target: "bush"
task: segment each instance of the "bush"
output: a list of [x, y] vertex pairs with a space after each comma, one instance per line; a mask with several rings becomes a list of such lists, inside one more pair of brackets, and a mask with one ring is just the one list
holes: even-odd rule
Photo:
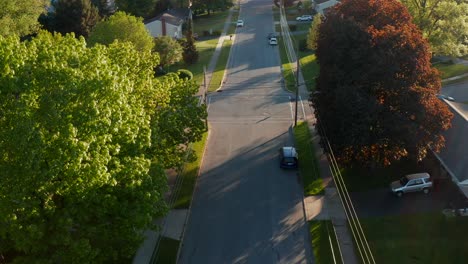
[[214, 32], [213, 30], [213, 35], [216, 36], [220, 36], [221, 35], [221, 31], [219, 30], [215, 30]]
[[292, 31], [296, 31], [297, 29], [297, 25], [289, 25], [290, 30]]
[[210, 36], [210, 32], [207, 30], [205, 30], [202, 32], [203, 36], [208, 37], [206, 36]]
[[179, 78], [183, 79], [187, 78], [188, 80], [192, 80], [193, 78], [193, 74], [189, 70], [183, 69], [179, 69], [177, 72], [177, 73], [179, 77]]

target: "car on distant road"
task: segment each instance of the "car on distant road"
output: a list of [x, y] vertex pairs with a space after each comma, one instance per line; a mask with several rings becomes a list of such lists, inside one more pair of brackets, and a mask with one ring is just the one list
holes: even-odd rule
[[276, 37], [273, 37], [269, 39], [269, 44], [273, 46], [277, 45], [278, 44], [277, 39]]
[[291, 168], [293, 169], [298, 168], [298, 155], [295, 148], [291, 146], [287, 146], [280, 148], [279, 152], [280, 168]]
[[440, 99], [445, 99], [449, 101], [454, 101], [456, 100], [452, 97], [446, 95], [440, 94], [435, 95]]
[[296, 21], [312, 21], [313, 19], [312, 15], [303, 15], [301, 16], [296, 18]]
[[236, 27], [243, 27], [244, 25], [244, 21], [242, 20], [237, 20], [236, 25]]
[[429, 174], [424, 172], [424, 173], [409, 174], [401, 178], [400, 180], [392, 182], [390, 185], [391, 191], [400, 197], [405, 193], [412, 192], [417, 192], [421, 191], [427, 194], [433, 185]]

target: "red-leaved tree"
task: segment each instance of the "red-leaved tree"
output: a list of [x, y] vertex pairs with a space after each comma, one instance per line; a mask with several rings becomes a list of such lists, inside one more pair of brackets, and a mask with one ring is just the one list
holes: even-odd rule
[[430, 147], [437, 152], [445, 143], [442, 132], [450, 127], [453, 115], [445, 104], [436, 97], [441, 87], [441, 83], [438, 71], [431, 67], [430, 59], [431, 55], [428, 44], [417, 27], [413, 24], [410, 16], [405, 7], [396, 0], [345, 0], [330, 11], [321, 26], [318, 42], [317, 55], [321, 70], [317, 82], [317, 88], [319, 92], [310, 97], [314, 104], [319, 125], [325, 129], [335, 155], [343, 162], [385, 166], [404, 157], [420, 160], [425, 157]]

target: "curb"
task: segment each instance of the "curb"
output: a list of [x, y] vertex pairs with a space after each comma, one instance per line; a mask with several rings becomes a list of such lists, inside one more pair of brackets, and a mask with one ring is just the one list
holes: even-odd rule
[[187, 224], [189, 221], [191, 213], [191, 209], [195, 195], [194, 195], [196, 191], [198, 184], [198, 180], [200, 176], [204, 163], [204, 160], [205, 154], [211, 133], [210, 132], [209, 127], [208, 127], [206, 143], [204, 147], [203, 152], [200, 163], [200, 167], [199, 167], [197, 175], [197, 179], [195, 182], [194, 190], [191, 199], [186, 218], [184, 222], [182, 233], [180, 238], [180, 242], [177, 253], [176, 261], [175, 263], [179, 262], [180, 253], [182, 248]]

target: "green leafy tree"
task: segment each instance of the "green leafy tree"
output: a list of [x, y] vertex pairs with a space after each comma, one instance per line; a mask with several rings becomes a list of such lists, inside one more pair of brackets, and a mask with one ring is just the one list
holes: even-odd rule
[[322, 22], [322, 17], [320, 14], [316, 14], [314, 17], [313, 21], [309, 30], [309, 32], [307, 38], [307, 47], [312, 50], [316, 50], [317, 48], [317, 41], [319, 37], [319, 32], [320, 26]]
[[185, 39], [181, 41], [183, 49], [183, 59], [186, 64], [193, 64], [197, 62], [198, 61], [198, 57], [199, 55], [195, 45], [195, 40], [192, 33], [191, 27], [191, 23], [189, 20], [188, 24], [187, 28], [188, 28]]
[[76, 36], [82, 36], [87, 37], [91, 30], [100, 19], [99, 12], [96, 6], [93, 5], [90, 0], [68, 0], [66, 1], [58, 1], [54, 3], [55, 9], [55, 13], [53, 25], [55, 27], [54, 30], [63, 34], [74, 32]]
[[378, 165], [384, 166], [405, 157], [420, 161], [431, 148], [436, 151], [440, 150], [444, 144], [442, 132], [450, 127], [452, 115], [446, 104], [436, 98], [436, 94], [440, 91], [441, 85], [438, 71], [431, 66], [429, 45], [417, 27], [411, 21], [411, 17], [404, 7], [395, 0], [380, 1], [368, 0], [344, 0], [335, 8], [330, 11], [321, 26], [316, 54], [321, 68], [317, 83], [317, 92], [312, 97], [318, 118], [318, 125], [325, 129], [335, 155], [340, 161], [352, 163], [356, 162], [373, 167]]
[[115, 13], [116, 11], [117, 6], [116, 8], [115, 0], [92, 0], [92, 3], [98, 8], [100, 16], [103, 17], [107, 17]]
[[142, 231], [150, 227], [153, 218], [162, 216], [167, 210], [163, 196], [168, 184], [163, 169], [179, 163], [184, 155], [180, 145], [200, 138], [204, 128], [205, 108], [197, 105], [194, 95], [198, 85], [175, 77], [157, 79], [153, 78], [153, 68], [159, 61], [151, 52], [137, 52], [131, 44], [118, 42], [107, 46], [98, 45], [89, 49], [82, 38], [41, 33], [29, 42], [20, 42], [18, 37], [0, 38], [0, 68], [4, 69], [0, 74], [0, 226], [0, 251], [5, 256], [15, 256], [16, 263], [128, 263], [143, 239]]
[[133, 44], [138, 51], [150, 51], [153, 47], [153, 39], [144, 25], [142, 18], [133, 16], [125, 13], [126, 12], [116, 12], [116, 13], [104, 20], [97, 23], [89, 35], [88, 42], [91, 46], [97, 43], [108, 45], [117, 40], [121, 42], [129, 42]]
[[138, 17], [148, 18], [149, 15], [152, 15], [158, 1], [159, 0], [116, 0], [116, 5], [117, 3], [118, 10], [126, 12]]
[[231, 0], [193, 0], [192, 3], [191, 9], [196, 13], [203, 13], [207, 12], [209, 16], [213, 11], [220, 10], [225, 10], [233, 6], [233, 4]]
[[154, 38], [154, 45], [153, 52], [158, 52], [160, 59], [160, 65], [163, 67], [168, 66], [180, 61], [182, 57], [183, 50], [181, 45], [176, 40], [169, 36], [162, 36]]
[[408, 9], [414, 19], [414, 23], [418, 25], [423, 32], [425, 37], [429, 39], [432, 49], [435, 54], [454, 56], [462, 56], [468, 54], [468, 2], [465, 0], [400, 0]]
[[38, 20], [41, 14], [45, 13], [50, 1], [46, 0], [39, 0], [35, 1], [25, 0], [17, 0], [13, 1], [9, 0], [0, 0], [0, 36], [6, 36], [16, 34], [20, 36], [23, 36], [37, 32], [40, 27]]

